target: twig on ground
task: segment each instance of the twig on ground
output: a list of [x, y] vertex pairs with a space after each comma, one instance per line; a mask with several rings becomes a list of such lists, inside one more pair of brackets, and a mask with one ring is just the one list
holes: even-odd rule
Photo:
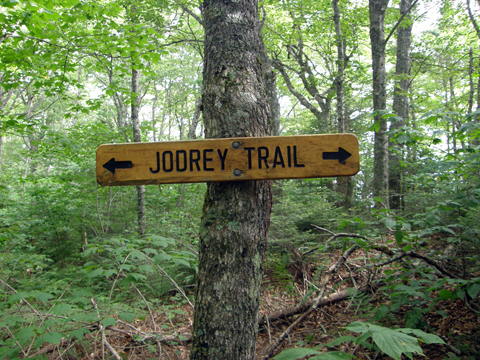
[[9, 335], [14, 341], [18, 347], [22, 352], [24, 357], [27, 357], [28, 353], [25, 353], [25, 352], [16, 339], [15, 335], [13, 334], [8, 326], [5, 327], [5, 328], [9, 334]]
[[335, 233], [329, 230], [318, 226], [314, 224], [312, 224], [310, 225], [317, 229], [328, 233], [332, 235], [335, 235]]
[[154, 327], [154, 331], [156, 332], [158, 327], [155, 321], [153, 314], [149, 305], [145, 298], [138, 288], [132, 283], [131, 284], [136, 291], [142, 299], [146, 306], [148, 310], [152, 323]]
[[103, 325], [100, 325], [101, 336], [102, 338], [102, 342], [108, 349], [117, 360], [122, 360], [122, 359], [112, 346], [109, 343], [106, 339], [105, 334], [105, 330]]
[[435, 334], [439, 337], [445, 342], [445, 346], [456, 355], [459, 356], [463, 355], [462, 354], [462, 351], [453, 346], [447, 337], [439, 334]]
[[408, 257], [417, 258], [422, 260], [433, 267], [437, 270], [444, 276], [452, 278], [459, 278], [451, 273], [442, 266], [435, 261], [423, 255], [417, 253], [413, 251], [409, 251], [403, 252], [396, 254], [392, 251], [389, 248], [387, 252], [383, 247], [373, 247], [377, 250], [384, 252], [393, 257], [387, 260], [380, 263], [369, 265], [370, 266], [379, 267], [387, 265], [408, 256]]
[[[120, 276], [126, 277], [122, 269], [120, 269], [111, 287], [108, 299], [107, 312], [108, 314], [110, 311], [110, 305], [113, 292], [117, 282]], [[122, 265], [126, 265], [125, 264], [131, 254], [130, 252], [125, 258], [122, 264]]]
[[[334, 235], [329, 238], [329, 240], [328, 238], [324, 244], [325, 246], [337, 238], [343, 237], [358, 238], [366, 240], [368, 240], [368, 238], [364, 236], [356, 234], [350, 233], [343, 233], [335, 234], [331, 233]], [[321, 247], [319, 246], [318, 246], [302, 254], [302, 256], [308, 255], [309, 254], [319, 249]], [[321, 228], [319, 229], [323, 230], [328, 231], [325, 229]]]
[[291, 324], [283, 334], [279, 337], [275, 343], [268, 348], [265, 354], [262, 359], [265, 360], [271, 358], [274, 352], [279, 345], [283, 342], [285, 338], [289, 336], [293, 329], [315, 310], [320, 304], [323, 298], [327, 284], [331, 277], [333, 275], [338, 271], [340, 267], [353, 252], [359, 248], [358, 245], [354, 245], [344, 253], [342, 257], [330, 268], [327, 274], [323, 279], [321, 287], [321, 292], [314, 301], [310, 308], [299, 317], [295, 322]]
[[106, 358], [105, 357], [104, 352], [104, 346], [108, 347], [107, 348], [117, 360], [122, 360], [121, 358], [115, 350], [108, 342], [106, 339], [105, 334], [105, 327], [100, 323], [100, 319], [101, 319], [97, 304], [93, 298], [91, 298], [91, 302], [94, 309], [97, 313], [97, 317], [99, 321], [99, 330], [101, 334], [102, 350], [102, 359]]
[[159, 270], [162, 274], [164, 276], [168, 278], [173, 285], [180, 293], [186, 300], [193, 310], [194, 308], [194, 306], [190, 301], [184, 292], [178, 284], [162, 269], [159, 265], [154, 262], [154, 260], [147, 256], [146, 257], [147, 259], [155, 265], [156, 265]]
[[269, 345], [273, 344], [272, 343], [272, 339], [271, 335], [270, 326], [268, 319], [268, 315], [266, 313], [265, 315], [265, 321], [267, 325], [267, 330], [269, 338]]
[[139, 334], [140, 334], [146, 337], [147, 335], [148, 337], [147, 333], [144, 332], [127, 323], [120, 320], [117, 320], [116, 322], [125, 326], [131, 329]]
[[[41, 321], [43, 320], [41, 314], [36, 311], [33, 307], [27, 300], [23, 299], [22, 298], [21, 302], [24, 302]], [[17, 291], [7, 283], [0, 279], [0, 281], [3, 285], [7, 287], [16, 294], [17, 294]]]

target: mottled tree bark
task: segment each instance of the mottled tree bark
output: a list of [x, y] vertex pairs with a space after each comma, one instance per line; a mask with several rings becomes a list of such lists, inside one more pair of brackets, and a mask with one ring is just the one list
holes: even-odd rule
[[[469, 17], [470, 20], [476, 32], [478, 38], [480, 39], [480, 28], [473, 13], [472, 12], [470, 5], [470, 0], [466, 0], [467, 10]], [[479, 76], [477, 83], [477, 106], [476, 111], [480, 111], [480, 78]], [[472, 145], [477, 146], [480, 144], [480, 138], [476, 138], [472, 140]], [[479, 116], [475, 116], [475, 120], [476, 122], [480, 122], [480, 118]], [[480, 7], [480, 1], [478, 0], [477, 1], [477, 2]], [[471, 106], [473, 109], [473, 100], [472, 98], [472, 102]], [[473, 93], [472, 96], [473, 97]]]
[[341, 29], [339, 4], [339, 0], [333, 0], [332, 3], [334, 15], [334, 20], [336, 37], [337, 53], [337, 73], [335, 81], [337, 100], [336, 108], [337, 116], [337, 128], [339, 133], [345, 133], [345, 126], [344, 107], [343, 103], [344, 97], [344, 80], [345, 58], [345, 41]]
[[[207, 190], [200, 229], [199, 266], [195, 306], [193, 340], [190, 359], [254, 359], [262, 274], [262, 262], [265, 252], [271, 205], [272, 190], [270, 181], [243, 181], [224, 183], [210, 183]], [[262, 46], [259, 34], [258, 4], [256, 0], [231, 1], [227, 0], [204, 0], [203, 5], [203, 19], [205, 30], [204, 85], [202, 101], [206, 138], [225, 138], [237, 136], [263, 136], [271, 134], [271, 113], [261, 67], [261, 56]]]
[[[260, 61], [261, 61], [263, 77], [265, 84], [268, 101], [271, 111], [271, 135], [276, 136], [280, 136], [280, 106], [277, 91], [276, 78], [276, 74], [273, 70], [272, 66], [272, 62], [262, 41], [261, 44], [262, 49], [260, 52]], [[283, 180], [273, 180], [273, 202], [279, 202], [283, 195]], [[261, 27], [259, 33], [261, 38]], [[265, 12], [264, 17], [263, 21], [265, 21]]]
[[266, 49], [264, 47], [262, 41], [262, 50], [260, 53], [260, 58], [262, 65], [262, 71], [266, 89], [268, 101], [271, 111], [272, 136], [280, 136], [280, 106], [277, 93], [276, 80], [276, 74], [273, 70], [271, 65], [271, 61], [268, 56]]
[[[7, 115], [4, 111], [13, 93], [13, 89], [9, 89], [8, 91], [4, 90], [2, 86], [0, 86], [0, 128], [2, 125], [2, 118]], [[0, 173], [1, 175], [2, 159], [2, 155], [3, 137], [1, 133], [0, 136]], [[3, 73], [0, 77], [0, 84], [2, 83], [4, 78], [4, 74]]]
[[196, 131], [198, 124], [200, 120], [201, 112], [201, 96], [200, 96], [196, 98], [195, 102], [195, 106], [193, 118], [189, 126], [188, 136], [187, 134], [188, 139], [196, 139]]
[[474, 88], [473, 73], [474, 69], [473, 62], [473, 50], [471, 47], [469, 50], [469, 69], [468, 73], [469, 77], [469, 95], [468, 108], [468, 112], [469, 114], [473, 112], [473, 106], [474, 94], [475, 90]]
[[[412, 25], [412, 20], [407, 14], [411, 8], [412, 0], [401, 0], [400, 5], [400, 15], [403, 16], [403, 21], [397, 29], [396, 73], [396, 82], [394, 90], [394, 94], [393, 111], [398, 115], [398, 120], [391, 123], [390, 130], [394, 131], [406, 125], [406, 120], [408, 116], [408, 96], [410, 68], [410, 56]], [[394, 150], [389, 153], [389, 187], [390, 205], [391, 209], [404, 209], [404, 191], [402, 181], [402, 177], [403, 173], [401, 165], [401, 161], [403, 158], [403, 144], [395, 144], [390, 141], [390, 147]]]
[[[332, 4], [334, 15], [334, 20], [336, 37], [337, 53], [337, 74], [335, 79], [336, 95], [336, 105], [337, 129], [339, 133], [345, 133], [347, 128], [344, 105], [344, 75], [346, 63], [345, 46], [345, 39], [342, 33], [341, 28], [339, 2], [339, 0], [333, 0]], [[342, 206], [347, 209], [350, 207], [350, 197], [351, 191], [348, 190], [352, 188], [352, 177], [337, 177], [337, 193], [341, 196], [341, 200], [337, 202], [337, 206]]]
[[[139, 121], [140, 96], [139, 91], [139, 73], [137, 69], [132, 68], [131, 93], [132, 91], [131, 112], [131, 120], [133, 131], [133, 138], [134, 142], [141, 142], [141, 135]], [[141, 237], [145, 232], [146, 228], [145, 209], [145, 186], [143, 185], [136, 186], [137, 194], [137, 199], [138, 229], [138, 233]]]
[[389, 0], [369, 0], [370, 30], [373, 76], [373, 106], [375, 114], [374, 121], [380, 124], [379, 130], [375, 132], [374, 145], [374, 180], [373, 189], [374, 197], [381, 198], [383, 203], [377, 203], [381, 207], [389, 208], [388, 187], [388, 147], [387, 122], [382, 117], [380, 112], [386, 110], [386, 80], [385, 57], [385, 51], [384, 28], [385, 16]]

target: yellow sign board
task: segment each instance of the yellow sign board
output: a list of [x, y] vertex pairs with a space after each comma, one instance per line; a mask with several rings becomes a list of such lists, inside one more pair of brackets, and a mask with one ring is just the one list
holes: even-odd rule
[[110, 144], [98, 146], [96, 156], [97, 182], [104, 186], [135, 185], [251, 180], [309, 178], [347, 176], [354, 175], [359, 171], [359, 146], [357, 136], [350, 134], [329, 134], [325, 135], [313, 135], [270, 137], [229, 138], [149, 143]]

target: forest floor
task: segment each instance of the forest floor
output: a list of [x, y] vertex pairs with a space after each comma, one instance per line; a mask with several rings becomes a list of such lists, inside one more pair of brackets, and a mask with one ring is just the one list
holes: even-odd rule
[[[171, 305], [170, 312], [152, 313], [155, 324], [149, 315], [130, 324], [119, 322], [105, 331], [105, 339], [115, 351], [118, 359], [160, 359], [183, 360], [189, 357], [193, 312], [188, 303], [177, 307], [178, 297], [166, 300]], [[427, 324], [425, 331], [439, 336], [448, 341], [449, 345], [421, 344], [425, 356], [413, 355], [413, 359], [476, 359], [480, 351], [480, 317], [476, 314], [460, 299], [438, 301], [432, 310], [424, 314], [422, 319]], [[378, 290], [363, 301], [357, 301], [350, 296], [333, 303], [322, 305], [296, 327], [275, 351], [276, 355], [283, 349], [294, 347], [313, 347], [331, 342], [340, 336], [349, 335], [358, 335], [344, 329], [353, 321], [368, 321], [363, 312], [366, 307], [375, 308], [390, 301]], [[287, 269], [291, 282], [286, 286], [285, 275], [279, 277], [275, 270], [267, 267], [261, 305], [260, 320], [283, 309], [301, 305], [306, 293], [306, 289], [316, 270], [315, 266], [306, 266], [292, 263]], [[102, 344], [101, 332], [97, 331], [86, 335], [81, 343], [70, 344], [70, 350], [55, 348], [42, 352], [50, 359], [81, 359], [90, 360], [115, 358], [112, 351]], [[299, 314], [270, 322], [263, 321], [257, 340], [257, 359], [261, 359], [271, 344], [275, 342], [294, 321]], [[327, 285], [326, 296], [334, 297], [347, 287], [361, 287], [362, 280], [360, 276], [343, 266]], [[359, 360], [392, 359], [386, 355], [375, 350], [371, 351], [350, 342], [330, 347], [323, 346], [320, 351], [342, 351], [355, 355]], [[411, 305], [407, 304], [381, 325], [388, 327], [406, 327], [403, 315], [406, 311], [411, 310]], [[341, 255], [340, 250], [333, 254], [325, 255], [323, 267], [333, 264]], [[365, 266], [361, 260], [349, 262], [349, 268]], [[145, 334], [159, 334], [160, 342]], [[159, 357], [159, 348], [163, 353]]]

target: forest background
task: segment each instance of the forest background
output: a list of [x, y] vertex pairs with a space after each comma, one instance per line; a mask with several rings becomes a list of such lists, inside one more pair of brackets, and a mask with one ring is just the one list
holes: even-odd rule
[[[187, 325], [197, 270], [198, 231], [206, 185], [196, 184], [103, 188], [97, 185], [95, 175], [95, 151], [99, 144], [200, 139], [204, 135], [201, 110], [203, 42], [201, 3], [176, 1], [6, 1], [0, 2], [0, 280], [4, 298], [0, 306], [0, 358], [32, 357], [71, 358], [115, 356], [135, 359], [138, 349], [161, 357], [163, 347], [189, 340], [171, 320], [183, 316]], [[361, 171], [351, 178], [276, 181], [266, 261], [266, 289], [274, 285], [295, 304], [303, 304], [321, 288], [332, 258], [357, 249], [364, 251], [351, 261], [347, 278], [332, 284], [331, 293], [348, 288], [348, 300], [357, 303], [362, 320], [341, 333], [375, 333], [373, 322], [399, 337], [398, 326], [427, 342], [434, 341], [415, 329], [438, 335], [451, 346], [449, 356], [477, 357], [480, 351], [478, 334], [479, 254], [479, 202], [480, 30], [477, 23], [480, 1], [433, 1], [267, 0], [259, 3], [263, 39], [276, 79], [275, 91], [279, 102], [274, 130], [276, 135], [316, 134], [350, 132], [360, 139]], [[433, 311], [448, 320], [445, 303], [459, 304], [476, 319], [470, 333], [444, 333], [426, 320]], [[367, 354], [387, 354], [395, 358], [419, 352], [417, 343], [387, 352], [378, 337], [368, 342], [363, 336], [330, 343], [328, 349], [338, 350], [342, 341], [350, 345], [341, 349], [353, 354], [361, 344]], [[110, 329], [134, 333], [129, 350], [111, 351], [105, 333]], [[297, 348], [316, 346], [315, 336], [297, 342]], [[151, 321], [148, 331], [134, 325], [139, 318]], [[170, 324], [157, 325], [156, 313], [163, 313]], [[380, 39], [372, 35], [385, 24]]]

